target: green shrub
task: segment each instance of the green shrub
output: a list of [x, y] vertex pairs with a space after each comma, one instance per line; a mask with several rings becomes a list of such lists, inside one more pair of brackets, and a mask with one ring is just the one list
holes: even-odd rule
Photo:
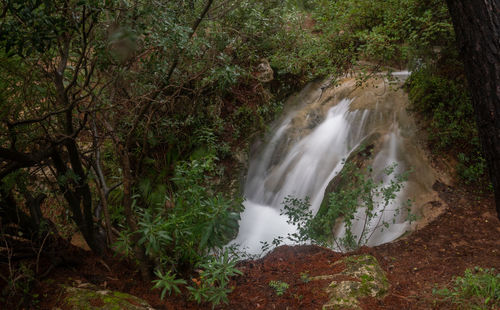
[[288, 283], [281, 281], [276, 281], [274, 280], [269, 282], [269, 286], [274, 290], [277, 296], [282, 296], [286, 291], [289, 287]]
[[439, 297], [438, 302], [450, 302], [456, 305], [461, 309], [482, 309], [486, 310], [491, 309], [498, 309], [500, 306], [500, 273], [497, 273], [495, 269], [484, 269], [479, 267], [475, 267], [474, 270], [468, 269], [465, 272], [463, 277], [458, 276], [453, 279], [453, 286], [450, 288], [434, 289], [433, 293]]
[[162, 290], [160, 297], [164, 299], [167, 290], [170, 296], [172, 290], [179, 295], [181, 292], [178, 286], [187, 284], [186, 280], [180, 279], [176, 279], [174, 274], [169, 271], [164, 274], [159, 270], [155, 270], [155, 274], [158, 279], [153, 281], [154, 285], [153, 288], [157, 288]]
[[463, 153], [459, 153], [457, 156], [459, 162], [457, 167], [457, 171], [462, 180], [467, 184], [472, 184], [485, 177], [487, 167], [486, 166], [486, 162], [480, 151], [478, 151], [470, 157]]
[[[408, 179], [408, 172], [393, 177], [387, 185], [373, 180], [370, 167], [364, 174], [356, 165], [347, 163], [341, 173], [341, 177], [352, 181], [336, 191], [329, 194], [327, 207], [319, 210], [315, 217], [309, 209], [309, 199], [299, 199], [291, 197], [285, 197], [282, 215], [286, 215], [289, 223], [296, 225], [298, 231], [287, 237], [296, 242], [304, 242], [309, 240], [320, 245], [347, 250], [354, 250], [367, 243], [374, 232], [378, 229], [389, 228], [390, 222], [382, 221], [377, 227], [369, 228], [368, 224], [370, 220], [383, 214], [396, 197], [397, 193], [403, 189], [403, 183]], [[360, 207], [364, 208], [363, 228], [360, 236], [353, 234], [352, 227], [355, 221], [361, 221], [355, 215]], [[346, 230], [345, 236], [338, 239], [333, 236], [333, 232], [339, 218], [343, 219]], [[409, 213], [410, 200], [404, 206], [399, 206], [394, 215], [398, 215], [402, 207], [407, 207], [403, 210], [408, 212], [408, 219], [413, 221], [413, 216]], [[395, 164], [386, 168], [384, 172], [387, 176], [393, 175], [396, 165]]]
[[409, 97], [412, 103], [414, 110], [423, 114], [430, 119], [430, 139], [437, 149], [442, 150], [448, 148], [464, 149], [477, 148], [478, 144], [477, 137], [477, 131], [475, 123], [475, 117], [469, 93], [461, 83], [436, 74], [429, 68], [422, 68], [412, 74], [409, 84]]
[[[154, 283], [156, 288], [162, 289], [162, 298], [168, 292], [179, 292], [178, 286], [187, 283], [182, 277], [189, 278], [196, 267], [201, 271], [202, 286], [198, 288], [191, 288], [190, 291], [198, 302], [207, 301], [217, 304], [224, 300], [229, 291], [226, 287], [229, 277], [240, 273], [234, 267], [235, 262], [228, 258], [227, 252], [223, 253], [221, 258], [213, 255], [236, 235], [238, 227], [239, 214], [243, 208], [240, 200], [231, 200], [210, 190], [210, 175], [215, 169], [214, 157], [178, 163], [173, 181], [176, 189], [172, 196], [168, 198], [166, 185], [154, 185], [148, 180], [139, 183], [133, 206], [139, 217], [137, 233], [139, 237], [138, 243], [145, 248], [146, 254], [155, 266], [155, 273], [158, 278]], [[124, 232], [116, 245], [126, 253], [131, 253], [130, 233]]]
[[208, 256], [203, 262], [199, 263], [198, 267], [201, 271], [199, 274], [199, 280], [196, 279], [195, 286], [189, 286], [188, 289], [191, 293], [194, 299], [199, 303], [206, 301], [215, 306], [222, 302], [227, 303], [228, 301], [227, 296], [233, 289], [228, 287], [230, 277], [244, 274], [236, 268], [236, 260], [230, 257], [228, 249], [224, 249], [222, 253], [219, 255]]
[[412, 74], [408, 84], [409, 88], [409, 96], [413, 109], [429, 121], [429, 142], [435, 151], [456, 154], [458, 162], [457, 171], [459, 177], [468, 184], [484, 179], [486, 172], [486, 163], [481, 151], [472, 103], [468, 90], [464, 86], [465, 82], [461, 80], [453, 80], [438, 73], [437, 68], [428, 66], [424, 66]]
[[148, 190], [153, 186], [146, 182], [140, 193], [135, 198], [147, 202], [148, 208], [136, 208], [139, 214], [138, 233], [140, 235], [139, 244], [144, 245], [146, 252], [152, 259], [160, 261], [160, 265], [170, 266], [174, 268], [193, 267], [213, 250], [222, 247], [234, 236], [238, 227], [239, 213], [242, 209], [241, 200], [232, 201], [221, 194], [212, 192], [207, 182], [210, 174], [215, 168], [214, 157], [191, 161], [179, 163], [173, 180], [176, 190], [172, 197], [167, 197], [164, 186], [157, 186], [152, 190]]

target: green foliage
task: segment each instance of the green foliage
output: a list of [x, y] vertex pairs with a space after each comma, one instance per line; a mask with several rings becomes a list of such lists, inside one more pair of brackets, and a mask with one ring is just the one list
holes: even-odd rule
[[311, 231], [314, 220], [313, 212], [309, 210], [310, 205], [310, 201], [309, 197], [302, 199], [289, 196], [284, 198], [283, 207], [280, 215], [286, 215], [288, 218], [288, 223], [297, 226], [297, 233], [293, 233], [289, 238], [292, 238], [293, 241], [300, 242], [304, 242], [312, 238], [311, 235]]
[[317, 77], [324, 76], [334, 73], [334, 49], [330, 49], [327, 43], [308, 29], [304, 29], [303, 25], [305, 21], [304, 15], [292, 10], [285, 15], [287, 26], [281, 29], [275, 36], [270, 38], [272, 43], [276, 45], [276, 51], [271, 57], [271, 65], [277, 69], [277, 74], [282, 75], [289, 73], [299, 77], [305, 76], [309, 79]]
[[[346, 231], [346, 235], [340, 239], [340, 246], [345, 249], [350, 250], [354, 250], [367, 243], [374, 232], [379, 229], [388, 228], [390, 224], [394, 223], [395, 218], [404, 206], [409, 213], [410, 202], [403, 206], [396, 206], [394, 217], [391, 223], [384, 220], [375, 227], [369, 227], [368, 223], [374, 218], [381, 216], [387, 211], [396, 198], [396, 194], [402, 190], [403, 184], [408, 178], [408, 173], [399, 174], [389, 180], [389, 184], [385, 185], [382, 181], [376, 182], [370, 177], [360, 173], [358, 169], [353, 165], [348, 164], [344, 176], [353, 175], [356, 181], [349, 185], [347, 189], [341, 189], [340, 191], [331, 193], [329, 197], [329, 208], [326, 215], [332, 219], [337, 217], [339, 213], [343, 215], [343, 219]], [[325, 217], [317, 217], [318, 219], [315, 225], [316, 234], [325, 236], [333, 231], [333, 225], [325, 221]], [[354, 235], [351, 229], [354, 222], [360, 221], [356, 216], [357, 207], [361, 205], [363, 209], [363, 228], [359, 236]], [[385, 168], [384, 173], [388, 177], [393, 174], [397, 164]], [[371, 173], [370, 167], [367, 175]], [[339, 210], [333, 210], [336, 206]]]
[[473, 184], [479, 180], [484, 179], [487, 171], [486, 162], [481, 152], [479, 151], [480, 147], [476, 146], [478, 150], [469, 157], [463, 153], [458, 153], [457, 157], [459, 162], [458, 163], [457, 170], [458, 174], [463, 181], [467, 184]]
[[198, 267], [201, 271], [199, 274], [199, 279], [192, 279], [196, 286], [187, 286], [195, 301], [199, 303], [205, 302], [210, 302], [214, 307], [222, 302], [227, 303], [228, 301], [227, 296], [232, 290], [232, 288], [228, 288], [230, 277], [244, 274], [235, 267], [237, 262], [234, 258], [230, 257], [228, 249], [224, 249], [220, 255], [213, 255], [209, 256], [203, 261], [199, 263]]
[[[47, 146], [54, 145], [54, 151], [32, 165], [50, 174], [44, 177], [34, 176], [36, 186], [55, 193], [57, 197], [76, 197], [86, 202], [85, 215], [90, 228], [97, 227], [93, 221], [94, 202], [101, 200], [97, 189], [103, 181], [97, 176], [96, 165], [101, 165], [105, 182], [112, 191], [106, 194], [112, 225], [120, 230], [117, 246], [121, 253], [137, 259], [137, 249], [142, 247], [154, 265], [164, 294], [175, 290], [177, 277], [186, 275], [235, 235], [242, 201], [228, 198], [214, 191], [223, 176], [215, 157], [227, 159], [235, 148], [240, 148], [280, 110], [282, 98], [271, 96], [270, 85], [259, 81], [254, 74], [262, 59], [287, 52], [280, 47], [300, 34], [296, 26], [293, 35], [284, 30], [291, 20], [303, 20], [296, 7], [311, 8], [310, 1], [295, 2], [247, 0], [228, 3], [216, 0], [201, 23], [195, 23], [208, 2], [204, 0], [148, 1], [94, 0], [30, 1], [9, 0], [2, 2], [3, 17], [0, 26], [0, 146], [37, 157]], [[9, 191], [21, 190], [21, 181], [5, 180]], [[68, 147], [60, 142], [70, 136], [77, 154], [68, 154]], [[303, 68], [316, 59], [313, 52], [298, 65]], [[1, 158], [1, 167], [26, 167], [5, 161]], [[59, 168], [55, 168], [54, 152], [63, 160]], [[75, 157], [83, 166], [82, 172], [75, 171]], [[129, 215], [126, 202], [133, 201], [133, 215]], [[79, 189], [85, 186], [89, 188], [84, 200]], [[68, 213], [81, 211], [76, 203]], [[137, 223], [137, 232], [127, 225], [132, 222]], [[15, 198], [23, 205], [23, 198], [18, 194]], [[282, 69], [283, 76], [294, 73]], [[130, 160], [125, 168], [124, 155]], [[302, 76], [306, 70], [295, 70]], [[306, 42], [313, 42], [309, 33]], [[124, 180], [125, 171], [130, 179]]]
[[432, 292], [439, 297], [438, 302], [450, 302], [456, 305], [461, 309], [498, 309], [500, 306], [500, 273], [496, 273], [496, 269], [484, 269], [479, 267], [475, 267], [474, 270], [467, 269], [463, 277], [455, 277], [451, 288], [436, 289]]
[[473, 143], [479, 143], [473, 139], [478, 136], [475, 124], [472, 120], [474, 119], [473, 109], [469, 94], [461, 83], [446, 78], [435, 74], [429, 68], [423, 68], [412, 74], [409, 84], [410, 88], [409, 96], [415, 110], [431, 116], [431, 141], [436, 144], [436, 147], [442, 149], [454, 146], [458, 149], [463, 149]]
[[390, 60], [396, 56], [396, 51], [399, 47], [400, 38], [391, 33], [390, 29], [391, 25], [385, 18], [388, 7], [392, 7], [394, 1], [317, 1], [322, 4], [313, 12], [313, 16], [318, 22], [315, 28], [320, 31], [325, 40], [329, 42], [329, 46], [334, 52], [334, 60], [339, 68], [343, 69], [347, 69], [357, 62], [360, 57], [366, 57], [378, 60]]
[[[453, 32], [443, 1], [429, 0], [423, 4], [415, 0], [363, 1], [335, 0], [272, 0], [214, 1], [209, 13], [193, 32], [193, 26], [206, 5], [206, 0], [145, 1], [97, 0], [41, 1], [7, 0], [2, 2], [3, 18], [0, 24], [0, 146], [35, 156], [52, 143], [64, 162], [62, 172], [44, 177], [28, 174], [30, 167], [19, 170], [1, 180], [6, 192], [23, 192], [27, 188], [54, 192], [56, 197], [68, 194], [67, 190], [90, 184], [93, 193], [83, 201], [97, 201], [94, 147], [100, 150], [104, 178], [111, 184], [121, 184], [124, 170], [120, 156], [126, 153], [131, 162], [132, 188], [129, 198], [120, 186], [107, 194], [112, 224], [120, 229], [119, 250], [127, 256], [134, 256], [137, 246], [145, 248], [147, 257], [155, 264], [156, 284], [165, 293], [176, 292], [196, 266], [202, 270], [202, 284], [191, 289], [197, 301], [224, 302], [228, 291], [226, 275], [234, 275], [232, 262], [222, 257], [220, 263], [213, 262], [210, 255], [235, 235], [241, 207], [241, 200], [232, 200], [214, 191], [224, 174], [215, 158], [227, 159], [281, 110], [281, 98], [311, 78], [343, 73], [362, 59], [387, 63], [426, 62], [437, 54], [452, 55]], [[449, 146], [457, 137], [473, 142], [460, 158], [459, 173], [472, 182], [484, 169], [484, 159], [475, 153], [478, 143], [466, 121], [471, 111], [458, 79], [453, 83], [436, 79], [427, 81], [432, 72], [421, 79], [415, 77], [413, 96], [422, 102], [422, 112], [436, 114], [434, 122], [440, 133], [450, 132], [450, 136], [436, 137], [436, 141]], [[355, 186], [329, 198], [331, 207], [321, 218], [308, 213], [308, 201], [291, 198], [285, 201], [285, 209], [300, 231], [290, 238], [302, 241], [314, 239], [322, 243], [332, 242], [324, 235], [330, 233], [336, 218], [345, 217], [347, 226], [354, 221], [354, 205], [364, 203], [368, 214], [374, 213], [368, 192], [377, 193], [389, 201], [398, 188], [397, 184], [385, 191], [372, 181], [361, 178]], [[64, 167], [75, 167], [60, 139], [70, 136], [86, 166], [82, 174]], [[270, 63], [276, 80], [263, 84], [254, 75], [263, 58]], [[132, 199], [137, 231], [124, 224], [124, 197]], [[54, 159], [49, 156], [32, 165], [42, 172], [55, 171]], [[345, 243], [350, 246], [365, 242], [369, 233], [346, 237]], [[95, 120], [97, 144], [89, 148], [89, 137], [93, 137], [88, 120]], [[2, 167], [15, 167], [18, 163], [1, 160]], [[60, 73], [60, 84], [54, 83], [54, 73]], [[92, 223], [93, 205], [86, 207]], [[24, 197], [16, 196], [22, 206]], [[452, 56], [448, 64], [456, 66]], [[60, 99], [64, 93], [70, 102]], [[73, 124], [73, 133], [65, 132]]]
[[74, 24], [60, 15], [58, 11], [62, 6], [63, 1], [36, 1], [14, 0], [3, 1], [2, 6], [7, 16], [0, 25], [0, 45], [8, 55], [12, 55], [17, 54], [23, 56], [29, 56], [35, 51], [41, 53], [46, 52], [55, 43], [57, 36], [61, 34], [64, 30], [74, 30]]
[[289, 287], [289, 284], [285, 282], [281, 281], [273, 280], [271, 281], [270, 281], [268, 285], [274, 290], [277, 296], [282, 296], [286, 291]]
[[[283, 204], [282, 214], [288, 216], [288, 222], [297, 227], [297, 232], [287, 236], [291, 240], [298, 242], [310, 241], [322, 245], [347, 250], [354, 250], [367, 243], [374, 232], [379, 229], [386, 229], [392, 224], [402, 208], [407, 207], [403, 210], [408, 212], [408, 218], [411, 222], [412, 217], [409, 213], [410, 200], [405, 206], [397, 206], [393, 209], [390, 209], [397, 194], [403, 187], [404, 183], [407, 179], [408, 173], [399, 174], [390, 179], [388, 184], [374, 181], [371, 175], [371, 169], [364, 173], [354, 165], [347, 163], [341, 173], [341, 177], [352, 181], [336, 191], [329, 194], [327, 208], [320, 210], [315, 217], [309, 209], [310, 204], [307, 198], [303, 200], [291, 197], [286, 197]], [[370, 227], [369, 223], [373, 219], [382, 215], [389, 210], [394, 212], [392, 223], [382, 220], [374, 227]], [[332, 235], [338, 219], [342, 219], [346, 230], [345, 235], [338, 239]], [[352, 231], [353, 223], [363, 221], [362, 232], [356, 236]], [[396, 164], [385, 168], [384, 174], [389, 177], [395, 172]], [[357, 214], [360, 209], [362, 214], [360, 219]]]
[[414, 110], [420, 113], [429, 120], [430, 125], [429, 136], [430, 143], [436, 151], [445, 152], [456, 154], [458, 160], [457, 173], [468, 185], [485, 178], [486, 164], [480, 147], [474, 113], [469, 93], [464, 85], [464, 81], [460, 79], [453, 80], [439, 73], [438, 68], [426, 66], [421, 68], [412, 74], [409, 83], [409, 96]]
[[159, 270], [155, 270], [155, 275], [159, 278], [153, 281], [154, 285], [153, 288], [158, 288], [162, 290], [160, 297], [162, 299], [164, 299], [167, 290], [170, 296], [172, 290], [179, 295], [181, 292], [178, 285], [184, 285], [188, 283], [182, 279], [176, 279], [174, 274], [169, 271], [164, 274]]
[[141, 198], [142, 203], [146, 203], [147, 208], [135, 208], [139, 214], [138, 233], [140, 235], [139, 244], [145, 247], [147, 255], [160, 261], [160, 265], [175, 268], [179, 266], [194, 266], [213, 250], [222, 247], [233, 237], [238, 228], [239, 213], [242, 209], [241, 201], [232, 201], [218, 193], [213, 193], [205, 183], [209, 181], [207, 177], [215, 168], [214, 157], [202, 160], [194, 160], [189, 163], [180, 163], [176, 170], [176, 175], [172, 179], [176, 188], [173, 197], [168, 198], [165, 191], [165, 187], [159, 186], [153, 187], [149, 182], [143, 183], [143, 188], [136, 198]]
[[0, 302], [8, 307], [8, 306], [12, 306], [16, 309], [28, 308], [37, 310], [39, 301], [39, 295], [32, 293], [37, 281], [35, 270], [36, 267], [29, 263], [22, 262], [18, 263], [13, 260], [14, 249], [10, 246], [8, 241], [3, 236], [3, 230], [2, 232], [2, 243], [5, 247], [6, 251], [5, 259], [8, 261], [5, 264], [5, 273], [0, 274], [0, 278], [4, 284], [5, 284], [0, 292]]
[[[429, 139], [432, 147], [435, 151], [453, 154], [463, 154], [457, 157], [459, 164], [457, 168], [458, 175], [469, 184], [485, 178], [485, 163], [480, 148], [473, 109], [464, 77], [463, 66], [458, 56], [453, 28], [445, 1], [437, 0], [426, 1], [425, 4], [412, 0], [388, 1], [383, 14], [383, 22], [381, 26], [374, 26], [367, 35], [363, 46], [364, 52], [372, 58], [376, 55], [384, 55], [383, 59], [391, 59], [392, 55], [406, 60], [413, 71], [408, 83], [409, 97], [414, 110], [419, 112], [430, 124]], [[380, 48], [384, 44], [389, 44], [386, 50]], [[390, 45], [391, 38], [397, 38]]]
[[444, 1], [438, 0], [430, 0], [423, 4], [419, 1], [411, 0], [363, 0], [359, 1], [339, 0], [334, 1], [316, 0], [312, 14], [312, 18], [316, 21], [314, 31], [321, 44], [328, 47], [335, 67], [343, 70], [348, 69], [359, 60], [367, 60], [381, 64], [405, 66], [408, 62], [415, 63], [435, 59], [435, 49], [448, 50], [454, 47], [454, 36], [452, 24]]
[[311, 277], [308, 272], [302, 272], [301, 274], [300, 272], [300, 277], [302, 282], [307, 283], [311, 281]]
[[227, 249], [221, 255], [214, 255], [237, 233], [239, 216], [242, 209], [241, 200], [231, 200], [218, 193], [214, 193], [210, 188], [210, 175], [215, 169], [215, 158], [211, 157], [189, 162], [182, 162], [178, 164], [175, 175], [172, 179], [176, 190], [170, 198], [167, 194], [167, 187], [162, 185], [154, 185], [148, 180], [142, 181], [138, 187], [138, 192], [134, 197], [134, 208], [139, 215], [138, 230], [134, 233], [123, 233], [117, 245], [125, 254], [132, 251], [131, 234], [139, 235], [138, 244], [144, 247], [146, 254], [155, 264], [155, 273], [158, 278], [154, 287], [162, 290], [161, 297], [173, 291], [179, 294], [179, 286], [188, 283], [178, 276], [187, 277], [196, 269], [200, 271], [199, 285], [187, 287], [193, 297], [198, 303], [209, 302], [215, 305], [227, 301], [227, 294], [232, 290], [226, 287], [230, 277], [241, 273], [235, 267], [236, 261], [229, 257]]

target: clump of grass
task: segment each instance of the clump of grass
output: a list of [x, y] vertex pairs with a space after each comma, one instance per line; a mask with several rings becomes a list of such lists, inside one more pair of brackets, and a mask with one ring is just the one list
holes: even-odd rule
[[463, 277], [459, 276], [453, 279], [453, 286], [450, 288], [434, 289], [433, 293], [439, 297], [438, 301], [445, 302], [450, 302], [457, 305], [461, 309], [500, 309], [500, 273], [497, 273], [495, 269], [484, 269], [476, 266], [474, 269], [467, 269], [465, 272]]

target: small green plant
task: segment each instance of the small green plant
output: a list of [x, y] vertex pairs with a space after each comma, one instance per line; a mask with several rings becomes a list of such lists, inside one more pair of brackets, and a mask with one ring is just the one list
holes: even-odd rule
[[458, 161], [457, 170], [458, 174], [466, 184], [472, 184], [483, 178], [485, 174], [486, 170], [486, 162], [484, 158], [478, 150], [476, 155], [470, 157], [463, 153], [459, 153], [457, 156]]
[[171, 274], [171, 271], [169, 271], [164, 274], [158, 269], [154, 274], [159, 278], [153, 281], [154, 285], [153, 288], [157, 288], [162, 289], [161, 295], [161, 299], [164, 299], [167, 290], [170, 296], [172, 289], [176, 294], [180, 294], [181, 292], [178, 285], [184, 285], [188, 283], [182, 279], [176, 279], [175, 274]]
[[281, 281], [276, 281], [274, 280], [269, 282], [269, 286], [274, 290], [277, 296], [282, 296], [286, 291], [289, 287], [288, 283]]
[[237, 261], [229, 256], [229, 252], [227, 249], [219, 256], [211, 256], [204, 262], [199, 264], [198, 266], [201, 271], [199, 274], [199, 279], [193, 279], [194, 284], [196, 285], [187, 287], [190, 292], [197, 303], [201, 303], [205, 301], [210, 302], [213, 307], [220, 304], [221, 302], [226, 303], [228, 302], [227, 294], [231, 292], [233, 288], [228, 288], [230, 277], [238, 275], [243, 275], [243, 273], [235, 267]]
[[308, 272], [306, 271], [307, 272], [302, 272], [300, 275], [301, 281], [305, 283], [306, 283], [310, 282], [311, 278]]
[[495, 269], [484, 269], [476, 266], [474, 269], [467, 269], [465, 272], [463, 277], [458, 276], [453, 279], [453, 286], [450, 288], [434, 289], [433, 292], [438, 297], [438, 301], [443, 302], [450, 302], [462, 309], [482, 309], [486, 310], [491, 309], [496, 309], [500, 308], [500, 273], [497, 273]]

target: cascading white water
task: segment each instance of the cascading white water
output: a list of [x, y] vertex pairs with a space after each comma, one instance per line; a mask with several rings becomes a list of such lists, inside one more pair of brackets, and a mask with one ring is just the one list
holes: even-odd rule
[[[401, 95], [402, 90], [395, 91], [387, 90], [381, 95], [376, 92], [387, 82], [382, 80], [363, 90], [358, 89], [353, 81], [349, 80], [337, 88], [332, 88], [322, 91], [318, 87], [314, 89], [307, 89], [308, 94], [299, 96], [307, 99], [288, 114], [284, 120], [275, 127], [274, 133], [259, 154], [251, 159], [244, 191], [245, 209], [241, 215], [240, 228], [237, 238], [231, 242], [238, 244], [248, 252], [254, 254], [261, 252], [261, 242], [271, 243], [274, 238], [295, 232], [297, 228], [287, 222], [287, 218], [280, 215], [283, 199], [288, 196], [299, 198], [310, 197], [312, 212], [317, 212], [324, 197], [325, 190], [330, 182], [341, 170], [345, 159], [359, 146], [376, 133], [380, 136], [373, 163], [374, 177], [385, 182], [389, 181], [384, 175], [384, 168], [394, 163], [398, 164], [397, 173], [409, 168], [415, 160], [404, 155], [407, 137], [413, 130], [407, 123], [401, 124], [402, 120], [407, 121], [403, 103], [395, 102], [401, 97], [404, 101], [406, 97]], [[373, 231], [367, 245], [374, 245], [394, 240], [408, 229], [408, 224], [401, 214], [395, 217], [395, 224], [390, 226], [390, 230], [379, 231], [375, 230], [378, 223], [393, 219], [401, 202], [407, 196], [403, 190], [388, 209], [380, 213], [383, 218], [374, 218], [368, 225]], [[355, 224], [352, 229], [355, 234], [361, 232], [362, 224]], [[335, 233], [340, 237], [345, 231], [341, 225]], [[363, 213], [360, 209], [358, 216], [363, 218]]]

